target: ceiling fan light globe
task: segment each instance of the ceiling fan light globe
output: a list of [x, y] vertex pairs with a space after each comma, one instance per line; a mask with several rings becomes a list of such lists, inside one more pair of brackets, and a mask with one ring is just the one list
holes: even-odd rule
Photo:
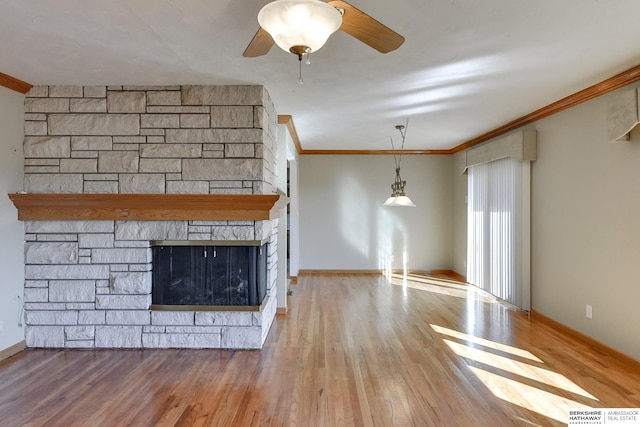
[[316, 52], [325, 44], [329, 36], [339, 29], [342, 23], [342, 17], [339, 11], [333, 7], [319, 0], [276, 0], [264, 6], [258, 14], [258, 22], [263, 29], [268, 32], [279, 47], [288, 53], [293, 46], [304, 46], [309, 48], [311, 52]]

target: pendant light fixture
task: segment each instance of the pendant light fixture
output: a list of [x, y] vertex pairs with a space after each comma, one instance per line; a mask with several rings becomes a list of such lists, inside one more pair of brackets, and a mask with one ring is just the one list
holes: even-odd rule
[[396, 125], [395, 127], [400, 132], [402, 140], [401, 148], [399, 154], [397, 155], [394, 147], [393, 138], [391, 138], [391, 144], [394, 156], [395, 167], [395, 180], [393, 184], [391, 184], [392, 194], [384, 203], [385, 206], [408, 207], [414, 207], [416, 206], [412, 201], [405, 193], [406, 180], [402, 180], [400, 173], [401, 161], [406, 135], [408, 124], [408, 118], [405, 125]]

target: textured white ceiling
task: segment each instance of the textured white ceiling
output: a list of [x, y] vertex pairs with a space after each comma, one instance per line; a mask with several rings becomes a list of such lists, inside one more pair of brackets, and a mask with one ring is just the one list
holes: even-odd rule
[[633, 0], [356, 0], [349, 2], [403, 35], [407, 41], [396, 51], [383, 55], [344, 33], [335, 33], [324, 47], [312, 56], [312, 64], [303, 68], [305, 84], [297, 84], [298, 58], [275, 47], [265, 57], [245, 58], [241, 54], [257, 29], [257, 13], [267, 1], [229, 0], [0, 0], [0, 71], [33, 84], [134, 85], [176, 84], [263, 84], [270, 93], [279, 114], [292, 114], [304, 149], [391, 149], [389, 138], [397, 136], [394, 126], [410, 118], [405, 149], [448, 149], [640, 63], [640, 2]]

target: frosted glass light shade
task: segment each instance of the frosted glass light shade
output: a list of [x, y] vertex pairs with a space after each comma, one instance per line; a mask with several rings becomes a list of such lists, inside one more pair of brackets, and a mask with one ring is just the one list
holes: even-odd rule
[[391, 197], [390, 195], [384, 203], [384, 206], [388, 206], [392, 204], [395, 200], [397, 196], [393, 196], [393, 194]]
[[340, 28], [342, 21], [342, 16], [337, 9], [319, 0], [276, 0], [264, 6], [258, 14], [258, 21], [261, 27], [268, 32], [279, 47], [289, 53], [292, 46], [302, 46], [310, 48], [310, 52], [315, 52], [325, 44], [329, 36]]
[[[414, 207], [416, 206], [408, 196], [404, 195], [399, 195], [401, 196], [390, 197], [385, 203], [385, 205], [389, 206], [408, 207]], [[390, 199], [394, 199], [390, 201], [389, 201]], [[387, 204], [388, 201], [389, 203]]]

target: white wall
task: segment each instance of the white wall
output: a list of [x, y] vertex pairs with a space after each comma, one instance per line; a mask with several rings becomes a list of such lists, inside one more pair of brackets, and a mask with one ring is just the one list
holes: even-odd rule
[[[608, 144], [606, 137], [606, 104], [612, 93], [572, 108], [535, 123], [538, 134], [538, 160], [532, 163], [532, 303], [535, 310], [633, 357], [640, 359], [640, 336], [637, 331], [640, 324], [640, 280], [637, 275], [640, 256], [640, 130], [634, 133], [630, 142]], [[586, 303], [593, 306], [593, 319], [587, 319], [585, 315]]]
[[418, 207], [414, 208], [387, 207], [382, 205], [391, 192], [390, 184], [395, 180], [395, 167], [392, 155], [301, 155], [299, 160], [300, 228], [300, 270], [382, 270], [388, 268], [390, 257], [394, 259], [390, 268], [402, 269], [405, 252], [408, 269], [451, 269], [452, 197], [452, 156], [412, 155], [403, 156], [401, 174], [407, 182], [406, 192]]
[[461, 174], [467, 164], [463, 152], [453, 155], [453, 169], [452, 173], [453, 191], [453, 203], [452, 258], [452, 269], [457, 273], [466, 277], [467, 273], [466, 271], [467, 221], [467, 175]]
[[24, 340], [24, 333], [21, 324], [21, 313], [19, 303], [16, 297], [23, 295], [24, 273], [24, 258], [23, 253], [24, 241], [23, 224], [17, 220], [17, 210], [8, 198], [6, 194], [22, 191], [23, 185], [23, 155], [24, 95], [0, 86], [0, 237], [0, 304], [0, 321], [3, 327], [0, 331], [0, 351]]

